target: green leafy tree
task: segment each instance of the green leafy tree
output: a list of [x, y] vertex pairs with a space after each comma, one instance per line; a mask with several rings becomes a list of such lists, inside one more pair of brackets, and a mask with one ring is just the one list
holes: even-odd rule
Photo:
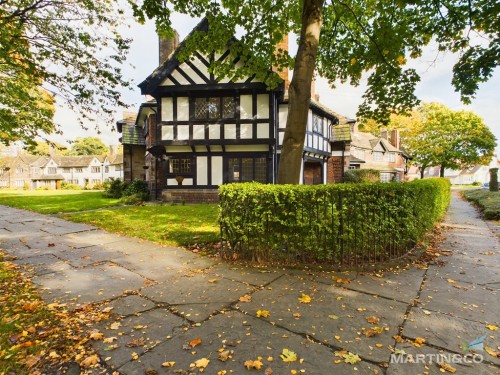
[[41, 141], [36, 141], [36, 145], [33, 151], [32, 150], [32, 154], [36, 155], [45, 156], [50, 156], [51, 154], [60, 155], [66, 155], [69, 151], [66, 146], [59, 144], [55, 142]]
[[481, 117], [470, 111], [454, 111], [440, 103], [425, 103], [417, 109], [413, 110], [411, 116], [392, 115], [388, 129], [400, 129], [402, 135], [401, 143], [406, 152], [413, 158], [412, 163], [420, 167], [422, 176], [425, 168], [431, 166], [440, 166], [440, 173], [443, 178], [445, 168], [456, 169], [462, 169], [477, 164], [485, 164], [489, 163], [496, 147], [496, 140], [493, 134], [483, 121]]
[[99, 138], [95, 137], [80, 137], [76, 139], [71, 148], [71, 151], [67, 154], [72, 155], [103, 155], [108, 152], [108, 148]]
[[[364, 72], [368, 72], [368, 87], [358, 115], [367, 118], [373, 118], [382, 123], [387, 123], [390, 113], [405, 112], [419, 103], [413, 91], [420, 78], [415, 70], [405, 67], [408, 58], [416, 58], [422, 54], [422, 48], [434, 40], [442, 51], [462, 52], [460, 59], [454, 68], [453, 83], [466, 103], [471, 100], [480, 82], [487, 81], [500, 61], [500, 33], [498, 21], [498, 4], [489, 0], [466, 0], [442, 1], [414, 0], [410, 1], [376, 0], [327, 1], [323, 0], [271, 0], [210, 2], [206, 0], [144, 0], [140, 3], [129, 0], [138, 19], [143, 22], [148, 18], [155, 19], [157, 29], [165, 36], [172, 35], [171, 18], [173, 10], [196, 17], [206, 16], [210, 26], [208, 32], [197, 32], [187, 43], [181, 59], [186, 58], [197, 49], [207, 53], [224, 50], [228, 43], [228, 36], [235, 35], [237, 29], [242, 36], [230, 46], [231, 59], [213, 64], [212, 69], [216, 76], [237, 77], [253, 75], [267, 83], [268, 87], [275, 87], [280, 80], [268, 70], [271, 65], [279, 71], [286, 67], [293, 67], [293, 75], [289, 90], [289, 110], [278, 175], [278, 183], [298, 183], [311, 93], [311, 83], [315, 70], [333, 85], [338, 81], [358, 85]], [[289, 31], [299, 35], [297, 54], [292, 58], [287, 51], [275, 51], [275, 46]], [[486, 42], [476, 46], [469, 37], [478, 32]], [[243, 64], [240, 68], [231, 62], [238, 56]]]
[[77, 1], [41, 0], [0, 0], [0, 142], [7, 145], [14, 141], [22, 141], [32, 150], [36, 145], [35, 136], [60, 131], [53, 122], [54, 98], [60, 98], [68, 108], [79, 111], [81, 126], [88, 121], [97, 121], [96, 111], [104, 119], [107, 115], [111, 116], [114, 107], [122, 104], [118, 88], [130, 86], [122, 77], [120, 64], [124, 61], [129, 44], [129, 40], [122, 40], [116, 28], [124, 22], [119, 5], [111, 0]]

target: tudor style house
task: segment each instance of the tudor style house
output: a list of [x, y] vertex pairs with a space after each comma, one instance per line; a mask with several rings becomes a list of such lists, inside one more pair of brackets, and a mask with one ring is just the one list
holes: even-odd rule
[[[240, 79], [219, 78], [210, 73], [208, 67], [214, 59], [221, 61], [228, 58], [229, 52], [207, 56], [197, 52], [188, 61], [180, 62], [177, 57], [184, 45], [175, 38], [171, 40], [160, 40], [160, 66], [139, 85], [142, 93], [151, 99], [142, 104], [133, 124], [124, 120], [117, 123], [124, 147], [124, 158], [125, 178], [141, 172], [137, 165], [142, 162], [143, 174], [155, 196], [170, 200], [199, 201], [217, 200], [217, 187], [222, 184], [232, 182], [256, 181], [266, 183], [275, 183], [288, 110], [287, 92], [288, 84], [288, 72], [279, 73], [284, 82], [278, 89], [268, 90], [264, 84], [251, 77]], [[311, 100], [302, 165], [301, 181], [306, 184], [319, 184], [327, 182], [328, 160], [331, 155], [330, 134], [332, 125], [346, 120], [315, 100]], [[204, 18], [193, 30], [208, 30], [208, 21]], [[147, 154], [141, 159], [136, 150], [142, 148]], [[287, 49], [288, 40], [282, 41]]]

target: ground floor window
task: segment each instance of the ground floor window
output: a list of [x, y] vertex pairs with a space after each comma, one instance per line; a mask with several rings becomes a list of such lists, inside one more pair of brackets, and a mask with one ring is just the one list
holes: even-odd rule
[[381, 182], [390, 182], [392, 178], [392, 174], [390, 173], [380, 173], [380, 178]]
[[182, 175], [191, 174], [192, 172], [192, 163], [191, 158], [171, 158], [169, 161], [169, 173], [171, 174]]
[[267, 162], [265, 157], [235, 157], [233, 158], [227, 158], [227, 171], [226, 178], [227, 182], [246, 182], [255, 181], [263, 183], [267, 183]]

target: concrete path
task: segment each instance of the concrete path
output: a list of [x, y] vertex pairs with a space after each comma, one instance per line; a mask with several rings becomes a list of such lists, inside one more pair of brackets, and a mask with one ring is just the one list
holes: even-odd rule
[[[95, 344], [108, 373], [133, 374], [195, 374], [203, 372], [207, 374], [246, 374], [246, 360], [259, 360], [262, 364], [261, 373], [271, 374], [440, 374], [444, 372], [436, 362], [448, 363], [460, 374], [500, 374], [500, 360], [478, 349], [477, 355], [464, 357], [464, 345], [484, 335], [484, 345], [500, 352], [500, 330], [490, 330], [500, 326], [500, 249], [498, 239], [472, 207], [455, 194], [445, 222], [445, 238], [440, 250], [443, 255], [436, 264], [391, 272], [367, 274], [353, 272], [341, 274], [268, 268], [249, 268], [227, 264], [199, 256], [183, 249], [162, 246], [105, 232], [92, 226], [72, 223], [56, 218], [0, 206], [0, 247], [17, 258], [15, 263], [31, 265], [34, 280], [47, 302], [63, 302], [72, 307], [89, 303], [102, 303], [113, 308], [114, 318], [97, 326], [106, 338], [116, 337], [112, 344], [97, 340]], [[285, 349], [296, 353], [297, 360], [286, 362], [280, 357]], [[361, 360], [353, 365], [345, 362], [355, 355]], [[269, 317], [256, 317], [259, 310], [269, 311]]]

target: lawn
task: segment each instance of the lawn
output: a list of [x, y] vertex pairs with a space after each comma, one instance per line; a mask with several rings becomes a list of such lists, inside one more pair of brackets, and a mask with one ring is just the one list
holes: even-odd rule
[[53, 191], [9, 191], [0, 191], [0, 204], [4, 205], [33, 211], [45, 214], [52, 214], [90, 210], [105, 207], [120, 205], [119, 200], [115, 199], [104, 198], [102, 192], [90, 191], [61, 190]]
[[70, 214], [63, 214], [63, 218], [71, 221], [91, 224], [112, 232], [123, 234], [148, 240], [167, 245], [188, 246], [197, 243], [211, 243], [219, 240], [219, 227], [217, 221], [218, 205], [199, 204], [201, 205], [174, 206], [170, 205], [133, 206], [116, 209], [105, 209], [91, 212]]
[[500, 192], [491, 192], [485, 189], [477, 189], [475, 190], [463, 191], [462, 194], [466, 199], [472, 202], [478, 206], [482, 210], [483, 216], [487, 219], [496, 220], [500, 219]]

